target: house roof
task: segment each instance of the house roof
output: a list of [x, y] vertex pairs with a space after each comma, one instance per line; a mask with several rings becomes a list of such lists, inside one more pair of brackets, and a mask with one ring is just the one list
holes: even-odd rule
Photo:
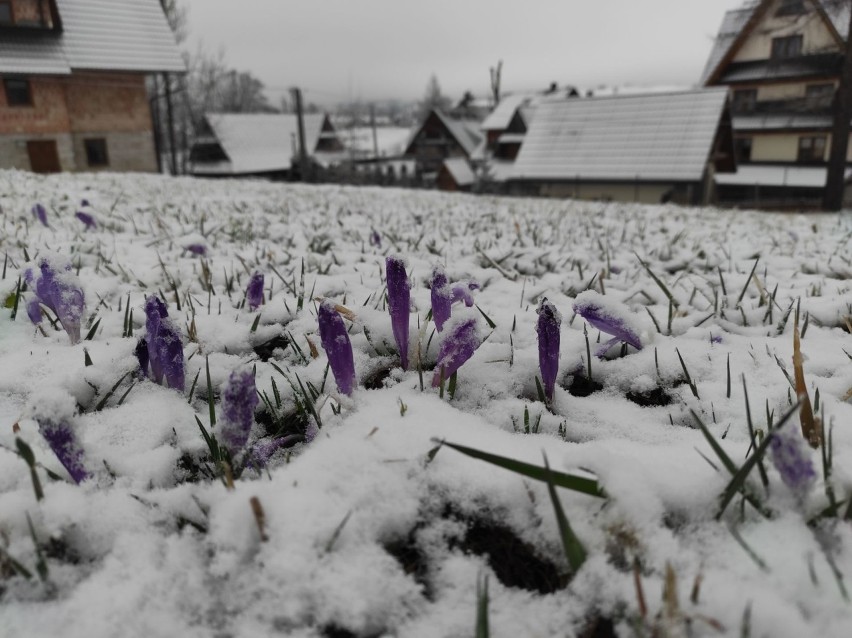
[[631, 180], [698, 181], [703, 176], [727, 101], [727, 88], [716, 88], [681, 92], [592, 98], [557, 99], [544, 101], [540, 104], [515, 162], [512, 179], [557, 180], [577, 179], [610, 181]]
[[408, 153], [412, 144], [426, 123], [429, 117], [433, 114], [438, 118], [450, 134], [462, 147], [468, 157], [472, 156], [483, 139], [480, 130], [481, 123], [475, 120], [462, 120], [454, 119], [437, 109], [432, 109], [426, 117], [413, 129], [405, 146], [405, 153]]
[[475, 175], [469, 163], [466, 158], [458, 157], [460, 158], [449, 158], [444, 160], [443, 164], [458, 186], [462, 187], [474, 185], [475, 180]]
[[[516, 112], [523, 107], [529, 106], [533, 100], [533, 96], [522, 94], [512, 94], [503, 98], [492, 112], [481, 124], [481, 129], [486, 131], [491, 130], [504, 130], [508, 128]], [[522, 109], [522, 117], [527, 114], [528, 109]]]
[[[701, 85], [706, 84], [717, 70], [722, 61], [726, 58], [744, 30], [761, 5], [772, 0], [748, 0], [739, 8], [726, 12], [701, 78]], [[850, 6], [846, 3], [823, 2], [819, 0], [812, 0], [824, 14], [839, 37], [844, 40], [848, 38]], [[725, 82], [734, 81], [729, 78], [725, 78]], [[746, 79], [760, 79], [758, 78], [742, 78]]]
[[158, 0], [57, 0], [57, 7], [62, 20], [63, 27], [60, 33], [26, 33], [5, 35], [0, 43], [0, 72], [31, 74], [68, 74], [73, 70], [104, 70], [146, 72], [185, 72], [186, 68], [167, 21]]
[[[206, 114], [206, 119], [214, 135], [230, 160], [230, 165], [222, 168], [219, 172], [230, 174], [249, 174], [290, 170], [293, 155], [298, 152], [298, 122], [296, 114], [212, 114]], [[304, 121], [306, 144], [310, 155], [314, 154], [326, 116], [322, 114], [305, 114]]]
[[67, 75], [71, 73], [71, 69], [65, 56], [60, 40], [53, 34], [39, 34], [35, 37], [29, 34], [5, 33], [0, 41], [0, 72], [15, 74], [40, 74]]

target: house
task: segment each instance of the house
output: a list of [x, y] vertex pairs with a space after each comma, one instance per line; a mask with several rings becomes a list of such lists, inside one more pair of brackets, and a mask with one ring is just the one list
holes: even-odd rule
[[[200, 134], [190, 149], [189, 171], [192, 175], [210, 177], [262, 176], [284, 178], [291, 177], [300, 156], [298, 118], [296, 114], [254, 114], [240, 113], [234, 114], [206, 113]], [[306, 150], [313, 166], [326, 166], [339, 162], [345, 157], [344, 148], [327, 114], [304, 114], [303, 119]]]
[[686, 204], [702, 204], [713, 200], [713, 178], [717, 173], [735, 170], [734, 150], [726, 88], [660, 93], [581, 98], [546, 98], [540, 102], [507, 180], [508, 191], [513, 194], [651, 203], [670, 201]]
[[153, 73], [184, 73], [186, 68], [158, 0], [110, 0], [108, 4], [101, 0], [0, 0], [0, 168], [16, 168], [43, 173], [62, 171], [156, 171], [158, 167], [146, 76]]
[[840, 76], [849, 24], [849, 4], [808, 0], [764, 0], [749, 2], [726, 14], [702, 76], [702, 85], [709, 87], [730, 87], [735, 142], [739, 167], [738, 174], [717, 177], [720, 202], [780, 207], [803, 207], [819, 205], [826, 177], [826, 164], [831, 143], [832, 107]]
[[470, 192], [476, 183], [476, 177], [471, 165], [467, 159], [463, 157], [453, 157], [445, 160], [441, 165], [436, 178], [436, 186], [441, 190], [452, 192]]
[[416, 171], [424, 182], [430, 183], [435, 180], [444, 160], [448, 158], [461, 157], [469, 160], [482, 139], [479, 122], [475, 120], [455, 120], [439, 110], [433, 108], [414, 130], [405, 150], [404, 156], [413, 159], [416, 164]]

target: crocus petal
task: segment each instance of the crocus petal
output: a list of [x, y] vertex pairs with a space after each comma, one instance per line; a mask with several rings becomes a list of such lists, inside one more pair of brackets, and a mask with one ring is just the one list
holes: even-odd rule
[[207, 248], [202, 244], [189, 244], [184, 248], [192, 254], [198, 256], [205, 256], [207, 252]]
[[391, 319], [392, 331], [400, 353], [401, 365], [404, 370], [408, 370], [409, 354], [409, 324], [410, 302], [410, 289], [404, 261], [400, 258], [395, 256], [391, 256], [386, 258], [386, 275], [388, 295], [389, 311]]
[[157, 348], [159, 361], [161, 365], [164, 379], [169, 387], [183, 392], [185, 388], [185, 375], [183, 346], [180, 334], [170, 319], [162, 319], [157, 339]]
[[32, 208], [32, 213], [35, 218], [45, 227], [49, 227], [47, 219], [47, 214], [46, 210], [42, 204], [36, 203]]
[[158, 348], [160, 327], [163, 319], [167, 317], [167, 310], [165, 304], [157, 297], [153, 295], [148, 297], [145, 304], [147, 341], [148, 352], [151, 369], [151, 377], [155, 383], [161, 383], [163, 378], [163, 368], [160, 355], [160, 348]]
[[35, 294], [37, 300], [31, 300], [28, 305], [28, 314], [32, 320], [41, 313], [36, 314], [36, 305], [40, 303], [50, 309], [55, 315], [73, 343], [80, 342], [80, 324], [85, 311], [85, 298], [78, 279], [71, 270], [71, 264], [66, 259], [62, 268], [54, 265], [60, 263], [59, 258], [44, 256], [37, 261], [38, 270], [30, 266], [25, 270], [24, 277]]
[[539, 364], [545, 395], [548, 402], [552, 401], [558, 372], [560, 349], [560, 330], [562, 318], [559, 312], [553, 304], [546, 299], [543, 299], [538, 310], [537, 334], [538, 338]]
[[264, 274], [255, 271], [252, 275], [249, 281], [246, 292], [246, 299], [250, 309], [252, 311], [256, 310], [263, 302]]
[[445, 323], [451, 317], [451, 310], [452, 300], [447, 293], [447, 288], [448, 280], [445, 272], [442, 266], [437, 265], [433, 267], [430, 284], [431, 294], [432, 318], [438, 331], [441, 332]]
[[381, 237], [377, 231], [373, 230], [370, 235], [369, 241], [372, 246], [379, 248], [381, 248]]
[[318, 320], [321, 343], [325, 351], [339, 391], [343, 394], [351, 395], [356, 385], [354, 362], [351, 343], [343, 320], [337, 311], [333, 302], [325, 299], [320, 306], [318, 313]]
[[784, 482], [792, 492], [800, 498], [804, 497], [816, 479], [817, 475], [810, 457], [810, 449], [803, 438], [793, 427], [782, 427], [772, 431], [772, 438], [770, 442], [770, 457]]
[[220, 438], [233, 457], [245, 447], [254, 421], [254, 415], [258, 400], [254, 376], [251, 370], [245, 369], [232, 372], [222, 391], [222, 417], [220, 433]]
[[247, 465], [259, 469], [265, 468], [271, 457], [278, 449], [291, 447], [300, 442], [305, 441], [305, 436], [298, 434], [292, 434], [278, 438], [269, 438], [261, 440], [252, 445], [247, 456]]
[[27, 314], [33, 324], [38, 324], [42, 322], [43, 317], [39, 301], [37, 298], [32, 298], [27, 304], [26, 308]]
[[472, 289], [469, 284], [457, 284], [452, 287], [452, 302], [454, 303], [459, 301], [463, 301], [467, 307], [472, 307], [474, 304], [474, 300], [471, 292]]
[[94, 229], [98, 226], [94, 219], [92, 215], [81, 211], [75, 212], [75, 217], [82, 222], [85, 226], [87, 230]]
[[581, 316], [590, 324], [597, 329], [616, 338], [638, 349], [642, 349], [642, 344], [636, 331], [630, 324], [630, 313], [623, 305], [613, 302], [594, 291], [586, 291], [577, 297], [573, 306], [574, 311]]
[[66, 421], [57, 421], [35, 417], [39, 425], [39, 430], [58, 459], [68, 472], [72, 479], [78, 484], [90, 476], [83, 465], [83, 451], [77, 441], [73, 431]]
[[442, 378], [448, 380], [466, 361], [470, 359], [480, 344], [480, 340], [475, 318], [468, 318], [457, 322], [449, 329], [441, 344], [437, 363], [432, 382], [432, 387], [439, 387]]

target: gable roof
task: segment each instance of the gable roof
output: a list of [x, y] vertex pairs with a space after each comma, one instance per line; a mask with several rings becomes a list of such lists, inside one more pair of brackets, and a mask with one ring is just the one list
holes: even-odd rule
[[478, 121], [472, 120], [460, 120], [451, 118], [438, 109], [432, 109], [422, 121], [413, 129], [405, 146], [405, 153], [409, 152], [413, 143], [425, 125], [431, 115], [434, 114], [453, 138], [458, 142], [468, 157], [472, 155], [482, 140], [482, 136], [479, 130], [481, 125]]
[[[230, 160], [229, 174], [251, 174], [269, 172], [285, 171], [290, 169], [293, 157], [298, 151], [298, 122], [296, 114], [220, 114], [212, 113], [205, 116], [211, 130], [224, 151]], [[309, 154], [315, 153], [326, 114], [305, 114], [304, 121], [306, 145]]]
[[541, 102], [514, 165], [511, 179], [629, 181], [698, 181], [703, 177], [727, 102], [727, 88], [716, 88], [678, 92], [593, 98], [555, 99]]
[[[703, 71], [700, 83], [704, 85], [713, 80], [723, 62], [731, 56], [757, 23], [762, 14], [774, 0], [747, 0], [742, 7], [726, 12], [706, 65]], [[825, 3], [820, 0], [806, 0], [826, 19], [827, 25], [837, 38], [844, 41], [848, 38], [850, 7], [847, 3]]]
[[5, 33], [0, 44], [0, 72], [32, 74], [70, 74], [73, 69], [145, 72], [186, 72], [186, 67], [158, 0], [55, 0], [64, 28], [56, 33], [40, 33], [29, 30], [25, 33]]
[[525, 118], [525, 123], [528, 123], [527, 118], [529, 114], [529, 109], [533, 108], [534, 96], [522, 94], [512, 94], [503, 98], [492, 112], [481, 124], [481, 129], [486, 131], [491, 130], [505, 130], [510, 124], [516, 112], [521, 111], [521, 116]]

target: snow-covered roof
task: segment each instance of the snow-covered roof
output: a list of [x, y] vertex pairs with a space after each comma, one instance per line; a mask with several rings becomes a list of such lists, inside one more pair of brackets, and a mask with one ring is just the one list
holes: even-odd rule
[[[701, 85], [706, 83], [733, 46], [740, 34], [762, 3], [760, 0], [748, 0], [739, 8], [726, 12], [701, 78]], [[848, 36], [850, 7], [848, 3], [824, 2], [813, 0], [819, 4], [840, 37], [845, 40]], [[727, 77], [725, 81], [733, 81]], [[741, 79], [756, 79], [754, 78], [737, 78]]]
[[482, 139], [479, 129], [481, 125], [478, 121], [472, 120], [459, 120], [451, 118], [437, 109], [433, 112], [441, 119], [443, 123], [463, 148], [468, 155], [472, 154]]
[[[206, 118], [214, 135], [230, 160], [230, 166], [220, 166], [217, 172], [231, 174], [249, 174], [290, 170], [293, 157], [298, 151], [298, 122], [296, 114], [207, 114]], [[304, 118], [305, 136], [309, 154], [313, 154], [317, 146], [325, 116], [324, 114], [306, 114]]]
[[510, 124], [513, 117], [518, 110], [533, 103], [534, 96], [519, 93], [517, 94], [508, 95], [501, 100], [497, 106], [481, 124], [481, 129], [486, 131], [491, 130], [505, 130]]
[[467, 159], [458, 157], [460, 158], [449, 158], [442, 162], [458, 186], [471, 186], [475, 181], [475, 175]]
[[[824, 167], [762, 165], [741, 165], [736, 173], [724, 174], [716, 174], [715, 179], [716, 183], [723, 185], [759, 186], [812, 188], [824, 188], [828, 169]], [[852, 171], [847, 171], [847, 179]]]
[[559, 180], [581, 179], [590, 180], [700, 180], [705, 171], [727, 99], [726, 87], [665, 94], [629, 95], [613, 97], [559, 99], [544, 101], [540, 104], [515, 163], [512, 179]]
[[187, 69], [158, 0], [57, 0], [57, 7], [62, 20], [61, 32], [4, 34], [0, 47], [0, 72], [31, 74], [69, 74], [72, 69], [148, 72], [183, 72]]
[[61, 41], [53, 34], [39, 34], [38, 38], [29, 34], [5, 33], [0, 41], [0, 72], [15, 74], [41, 74], [64, 75], [70, 74], [71, 69], [63, 51]]

